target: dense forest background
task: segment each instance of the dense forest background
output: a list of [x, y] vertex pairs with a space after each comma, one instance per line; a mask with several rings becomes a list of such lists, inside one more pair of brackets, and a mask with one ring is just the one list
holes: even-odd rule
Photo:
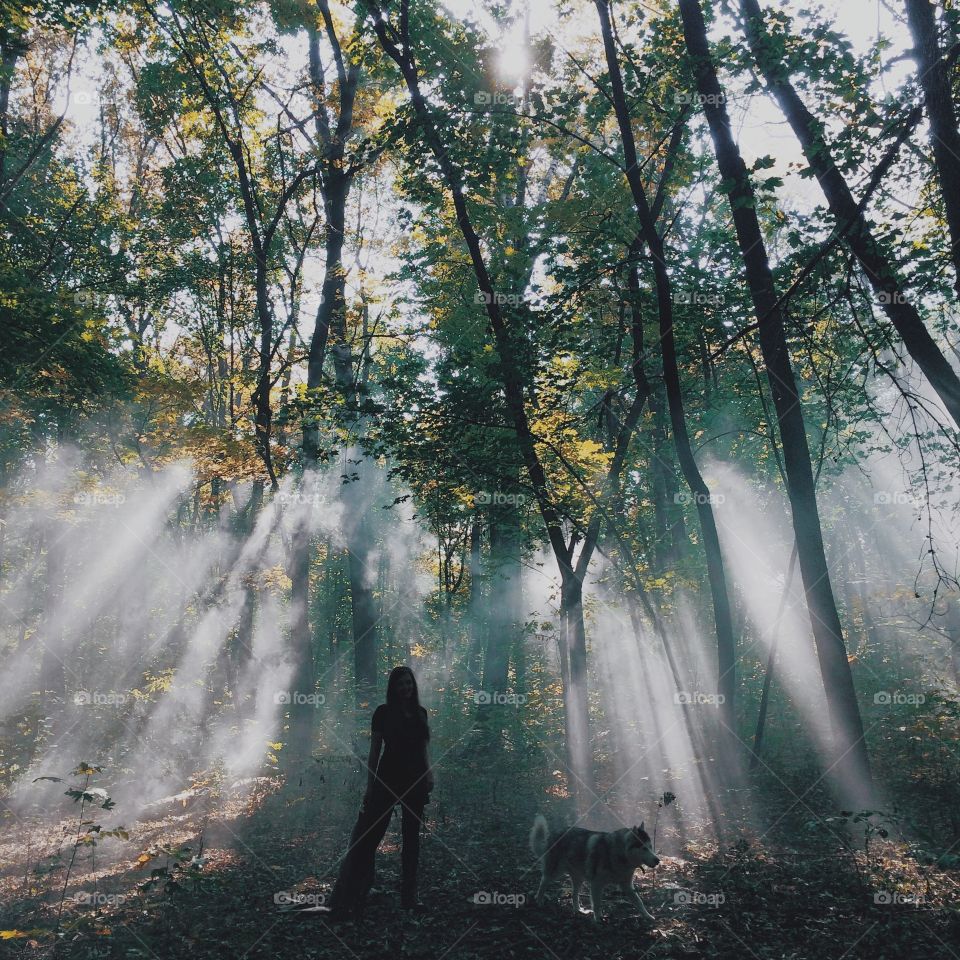
[[[957, 111], [960, 10], [953, 0], [761, 4], [754, 0], [359, 0], [1, 1], [0, 25], [0, 947], [15, 956], [362, 955], [721, 956], [955, 956], [960, 828], [960, 536], [956, 482], [960, 436], [960, 139]], [[287, 908], [326, 897], [362, 792], [370, 716], [396, 663], [413, 667], [431, 720], [437, 783], [424, 844], [430, 914], [401, 921], [389, 898], [373, 905], [374, 922], [345, 934]], [[590, 931], [569, 905], [532, 908], [535, 869], [525, 838], [534, 813], [603, 830], [646, 820], [663, 862], [638, 882], [657, 923], [639, 929], [627, 915]]]

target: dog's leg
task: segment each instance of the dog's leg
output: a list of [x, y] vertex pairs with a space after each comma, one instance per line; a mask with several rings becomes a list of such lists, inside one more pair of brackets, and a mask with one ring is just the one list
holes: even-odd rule
[[580, 895], [583, 882], [583, 878], [571, 875], [572, 891], [572, 900], [574, 909], [576, 913], [581, 913], [586, 912], [581, 907], [581, 900]]
[[594, 923], [599, 923], [602, 917], [602, 899], [603, 885], [595, 882], [590, 882], [590, 899]]
[[646, 908], [642, 901], [631, 880], [623, 885], [622, 890], [631, 897], [640, 911], [643, 918], [648, 921], [654, 921], [653, 917]]

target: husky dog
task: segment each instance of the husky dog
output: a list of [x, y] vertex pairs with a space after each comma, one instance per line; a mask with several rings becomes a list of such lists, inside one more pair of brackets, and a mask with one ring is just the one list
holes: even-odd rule
[[545, 888], [550, 881], [569, 873], [573, 884], [573, 900], [575, 909], [580, 910], [580, 890], [584, 880], [588, 881], [594, 922], [599, 922], [602, 906], [601, 898], [605, 886], [615, 884], [631, 897], [646, 920], [653, 920], [633, 886], [633, 875], [637, 867], [647, 866], [656, 867], [660, 862], [653, 849], [651, 840], [642, 823], [638, 826], [605, 833], [574, 827], [559, 831], [550, 831], [545, 817], [537, 814], [529, 837], [531, 850], [541, 863], [542, 877], [535, 899], [538, 904], [542, 902]]

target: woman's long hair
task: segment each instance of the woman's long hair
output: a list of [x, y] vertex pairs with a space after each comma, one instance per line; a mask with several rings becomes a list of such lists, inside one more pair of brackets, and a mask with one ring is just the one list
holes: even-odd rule
[[429, 727], [423, 716], [419, 699], [419, 693], [416, 678], [412, 670], [407, 666], [401, 665], [393, 668], [388, 679], [386, 697], [388, 708], [398, 714], [402, 712], [404, 704], [400, 697], [398, 689], [398, 683], [402, 676], [409, 676], [412, 683], [413, 691], [411, 699], [413, 714], [416, 721], [423, 724], [425, 737], [429, 740]]
[[399, 680], [404, 676], [409, 676], [413, 686], [412, 704], [416, 715], [420, 713], [418, 709], [420, 705], [417, 681], [413, 672], [408, 666], [402, 665], [394, 667], [388, 678], [386, 697], [388, 706], [394, 709], [401, 709], [403, 705], [398, 689]]

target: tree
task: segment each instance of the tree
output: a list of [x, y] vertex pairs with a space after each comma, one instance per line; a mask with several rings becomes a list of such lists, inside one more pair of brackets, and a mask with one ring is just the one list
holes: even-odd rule
[[730, 119], [725, 106], [726, 96], [720, 83], [707, 40], [707, 32], [699, 0], [679, 0], [687, 47], [713, 140], [717, 163], [729, 200], [758, 325], [759, 339], [780, 433], [788, 497], [791, 505], [798, 559], [836, 742], [831, 764], [847, 774], [845, 788], [854, 798], [863, 790], [869, 791], [870, 776], [863, 726], [824, 549], [815, 485], [801, 401], [791, 361], [782, 310], [756, 208], [757, 198], [745, 163], [733, 136]]
[[726, 578], [710, 491], [695, 461], [687, 429], [674, 334], [673, 295], [663, 240], [657, 228], [656, 220], [641, 179], [634, 135], [611, 25], [609, 0], [596, 0], [612, 97], [624, 154], [624, 166], [643, 239], [652, 260], [666, 393], [674, 442], [680, 467], [696, 507], [702, 533], [709, 578], [717, 641], [718, 667], [718, 693], [721, 697], [727, 731], [734, 729], [735, 680], [735, 653], [733, 627]]
[[822, 123], [813, 116], [801, 99], [790, 80], [790, 69], [783, 59], [784, 45], [788, 38], [785, 33], [773, 34], [767, 28], [758, 0], [739, 0], [751, 51], [760, 72], [800, 143], [807, 161], [817, 178], [837, 223], [837, 228], [857, 258], [884, 312], [901, 337], [907, 350], [939, 396], [955, 424], [960, 425], [960, 380], [927, 329], [917, 308], [908, 298], [900, 272], [885, 245], [876, 237], [835, 160]]

